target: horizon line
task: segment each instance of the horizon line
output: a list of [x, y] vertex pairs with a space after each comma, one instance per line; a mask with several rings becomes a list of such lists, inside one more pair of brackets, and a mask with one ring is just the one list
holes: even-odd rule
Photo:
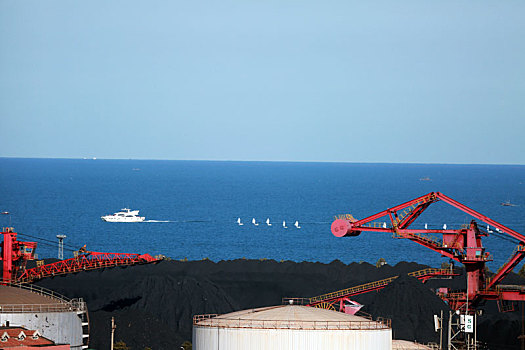
[[257, 162], [280, 163], [332, 163], [355, 164], [396, 164], [419, 165], [484, 165], [507, 166], [525, 166], [525, 164], [515, 163], [462, 163], [424, 162], [411, 161], [405, 162], [372, 161], [368, 162], [362, 161], [343, 161], [311, 160], [247, 160], [225, 159], [176, 159], [154, 158], [110, 158], [88, 157], [28, 157], [6, 156], [0, 156], [0, 159], [40, 159], [73, 160], [89, 160], [93, 161], [98, 160], [120, 160], [127, 161], [125, 160], [143, 161], [191, 161], [220, 162]]

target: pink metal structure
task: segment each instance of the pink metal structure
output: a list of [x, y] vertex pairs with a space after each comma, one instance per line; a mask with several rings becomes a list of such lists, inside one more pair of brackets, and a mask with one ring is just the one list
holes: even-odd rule
[[[356, 310], [352, 308], [353, 301], [349, 299], [350, 297], [382, 289], [400, 276], [394, 276], [381, 280], [372, 282], [317, 296], [309, 298], [301, 298], [300, 302], [308, 306], [337, 309], [341, 312], [354, 314]], [[428, 268], [421, 270], [415, 271], [407, 274], [418, 279], [424, 283], [428, 280], [434, 278], [451, 278], [460, 275], [451, 268], [440, 269], [436, 268]]]
[[[525, 256], [525, 236], [491, 219], [439, 192], [433, 192], [360, 220], [350, 219], [336, 219], [331, 226], [332, 233], [337, 237], [351, 237], [369, 231], [392, 233], [394, 237], [408, 239], [435, 251], [444, 256], [463, 264], [467, 274], [467, 292], [455, 293], [446, 293], [440, 294], [455, 311], [465, 306], [471, 310], [483, 300], [494, 300], [521, 301], [525, 300], [525, 287], [517, 286], [503, 286], [499, 284]], [[465, 212], [473, 217], [518, 240], [519, 243], [513, 254], [494, 276], [488, 278], [485, 273], [485, 262], [492, 260], [490, 255], [482, 245], [481, 238], [489, 233], [480, 230], [473, 219], [468, 226], [457, 230], [409, 229], [409, 227], [431, 204], [442, 201]], [[429, 233], [442, 234], [442, 240], [428, 236]], [[389, 224], [374, 221], [386, 217]]]
[[71, 259], [63, 260], [49, 264], [25, 270], [16, 280], [23, 283], [41, 279], [46, 277], [83, 271], [107, 267], [131, 265], [149, 263], [157, 260], [148, 254], [111, 253], [91, 252], [87, 252]]
[[0, 245], [2, 253], [0, 257], [2, 261], [2, 281], [12, 281], [19, 271], [24, 270], [27, 260], [33, 260], [35, 251], [37, 246], [37, 242], [23, 242], [17, 240], [17, 233], [13, 231], [13, 228], [4, 228], [3, 233], [3, 241]]
[[34, 254], [37, 244], [34, 242], [21, 242], [16, 239], [17, 233], [14, 232], [12, 228], [5, 228], [3, 232], [4, 240], [1, 245], [3, 266], [3, 272], [2, 279], [3, 283], [17, 282], [28, 283], [47, 277], [64, 274], [106, 267], [130, 265], [149, 263], [159, 261], [148, 254], [111, 253], [91, 252], [87, 251], [84, 247], [80, 249], [76, 257], [45, 265], [38, 266], [30, 269], [25, 269], [26, 260], [34, 260]]

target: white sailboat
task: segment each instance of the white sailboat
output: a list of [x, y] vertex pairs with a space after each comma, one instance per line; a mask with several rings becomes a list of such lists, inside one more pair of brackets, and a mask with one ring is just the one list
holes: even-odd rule
[[245, 225], [241, 222], [241, 220], [239, 217], [237, 220], [238, 225], [243, 226], [241, 225]]
[[300, 228], [302, 227], [299, 226], [299, 222], [297, 220], [294, 225], [295, 227], [299, 229]]
[[283, 228], [287, 228], [286, 223], [287, 222], [283, 221]]
[[489, 225], [487, 225], [487, 232], [489, 233], [493, 233], [493, 231], [491, 230]]
[[256, 222], [255, 218], [252, 218], [252, 224], [256, 226], [260, 225], [257, 223]]
[[270, 222], [269, 218], [267, 218], [266, 223], [268, 226], [272, 226], [272, 224]]

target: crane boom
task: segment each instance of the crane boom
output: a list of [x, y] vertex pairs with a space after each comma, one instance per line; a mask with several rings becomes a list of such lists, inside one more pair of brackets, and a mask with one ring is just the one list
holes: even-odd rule
[[[370, 231], [390, 233], [396, 238], [408, 239], [437, 252], [464, 265], [467, 275], [467, 291], [463, 293], [457, 293], [452, 297], [443, 296], [453, 308], [458, 309], [463, 306], [474, 307], [483, 299], [525, 300], [525, 288], [500, 288], [499, 283], [525, 258], [525, 236], [497, 222], [459, 202], [439, 192], [432, 192], [422, 196], [390, 208], [360, 220], [341, 218], [335, 220], [331, 226], [332, 233], [337, 237], [347, 237], [356, 236], [364, 232]], [[489, 253], [485, 251], [481, 241], [483, 236], [488, 236], [488, 232], [482, 231], [478, 228], [477, 222], [473, 220], [467, 226], [457, 230], [451, 229], [409, 229], [410, 226], [431, 204], [442, 201], [495, 228], [500, 232], [511, 236], [519, 241], [517, 248], [509, 259], [490, 280], [485, 277], [485, 264], [492, 259]], [[440, 234], [442, 238], [433, 237], [428, 234]], [[381, 222], [375, 220], [386, 217], [385, 221]]]

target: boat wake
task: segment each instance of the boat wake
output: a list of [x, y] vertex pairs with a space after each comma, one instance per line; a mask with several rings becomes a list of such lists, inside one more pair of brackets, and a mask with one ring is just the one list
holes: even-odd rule
[[202, 223], [211, 222], [211, 220], [182, 220], [184, 221], [180, 221], [178, 222], [187, 223]]
[[209, 220], [145, 220], [141, 222], [148, 223], [203, 223], [212, 222]]

